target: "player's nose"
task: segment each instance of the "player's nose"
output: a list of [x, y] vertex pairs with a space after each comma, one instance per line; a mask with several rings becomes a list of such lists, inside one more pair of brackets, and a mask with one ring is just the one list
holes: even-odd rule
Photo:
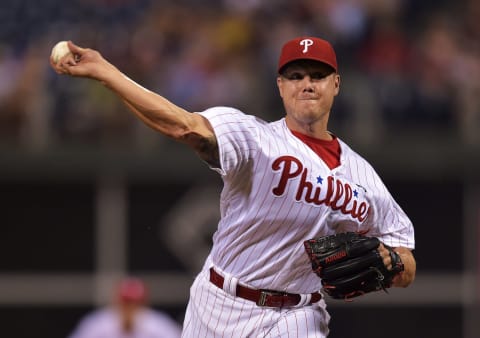
[[312, 82], [310, 81], [305, 81], [302, 85], [302, 91], [305, 92], [315, 92], [315, 88]]
[[309, 75], [305, 75], [300, 82], [301, 85], [304, 92], [314, 92], [314, 87], [313, 82], [314, 82], [311, 76]]

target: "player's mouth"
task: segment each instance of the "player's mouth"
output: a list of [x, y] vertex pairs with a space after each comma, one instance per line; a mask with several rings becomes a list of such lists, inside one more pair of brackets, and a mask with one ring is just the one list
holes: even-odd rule
[[311, 100], [317, 100], [320, 98], [316, 95], [300, 95], [298, 98], [298, 100], [306, 101]]

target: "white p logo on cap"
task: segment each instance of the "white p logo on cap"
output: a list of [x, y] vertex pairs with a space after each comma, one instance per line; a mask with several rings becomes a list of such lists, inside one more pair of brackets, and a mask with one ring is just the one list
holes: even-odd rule
[[308, 48], [312, 45], [313, 45], [313, 40], [309, 39], [304, 39], [300, 41], [300, 45], [304, 46], [304, 48], [302, 52], [302, 53], [306, 53], [308, 52]]

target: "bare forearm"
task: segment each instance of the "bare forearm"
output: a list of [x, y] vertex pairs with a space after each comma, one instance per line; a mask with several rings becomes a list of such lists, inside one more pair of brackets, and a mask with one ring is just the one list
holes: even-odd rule
[[68, 74], [72, 76], [85, 77], [97, 80], [101, 82], [120, 97], [137, 116], [149, 126], [167, 135], [179, 140], [182, 140], [183, 135], [194, 132], [192, 126], [197, 127], [191, 120], [191, 114], [170, 102], [161, 96], [141, 86], [130, 79], [104, 58], [99, 52], [92, 49], [80, 47], [68, 41], [68, 47], [71, 53], [67, 54], [59, 60], [50, 59], [51, 64], [55, 71], [61, 74]]
[[117, 94], [137, 117], [152, 128], [168, 136], [179, 139], [188, 131], [190, 113], [179, 107], [163, 97], [143, 87], [136, 83], [116, 69], [110, 69], [106, 75], [100, 80], [107, 87]]
[[141, 120], [152, 128], [176, 140], [189, 145], [198, 153], [200, 157], [209, 163], [214, 166], [219, 166], [218, 152], [216, 140], [213, 131], [208, 123], [204, 118], [197, 114], [190, 113], [172, 103], [163, 97], [150, 91], [142, 87], [116, 70], [109, 78], [102, 82], [121, 97], [126, 106]]
[[187, 144], [191, 147], [210, 163], [218, 163], [218, 152], [216, 138], [209, 122], [199, 114], [190, 113], [161, 96], [141, 86], [129, 78], [104, 58], [95, 50], [78, 46], [68, 41], [68, 47], [71, 52], [64, 56], [59, 60], [50, 59], [51, 66], [57, 73], [80, 77], [87, 77], [101, 82], [113, 92], [117, 94], [136, 116], [152, 128], [176, 140]]

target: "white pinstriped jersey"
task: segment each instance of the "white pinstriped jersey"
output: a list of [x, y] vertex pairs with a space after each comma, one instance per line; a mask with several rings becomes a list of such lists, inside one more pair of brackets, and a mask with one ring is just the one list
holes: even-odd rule
[[213, 246], [208, 260], [221, 270], [234, 276], [242, 283], [255, 288], [264, 288], [295, 293], [308, 293], [316, 291], [320, 285], [318, 277], [311, 271], [311, 266], [302, 244], [307, 239], [343, 231], [368, 231], [366, 235], [379, 237], [386, 245], [414, 248], [414, 232], [411, 222], [392, 197], [376, 172], [365, 160], [339, 139], [341, 151], [340, 165], [332, 171], [313, 150], [290, 132], [284, 119], [269, 123], [235, 109], [226, 107], [214, 107], [200, 113], [208, 119], [214, 129], [219, 147], [221, 168], [212, 168], [221, 174], [224, 184], [220, 204], [221, 218], [216, 232], [213, 237]]

